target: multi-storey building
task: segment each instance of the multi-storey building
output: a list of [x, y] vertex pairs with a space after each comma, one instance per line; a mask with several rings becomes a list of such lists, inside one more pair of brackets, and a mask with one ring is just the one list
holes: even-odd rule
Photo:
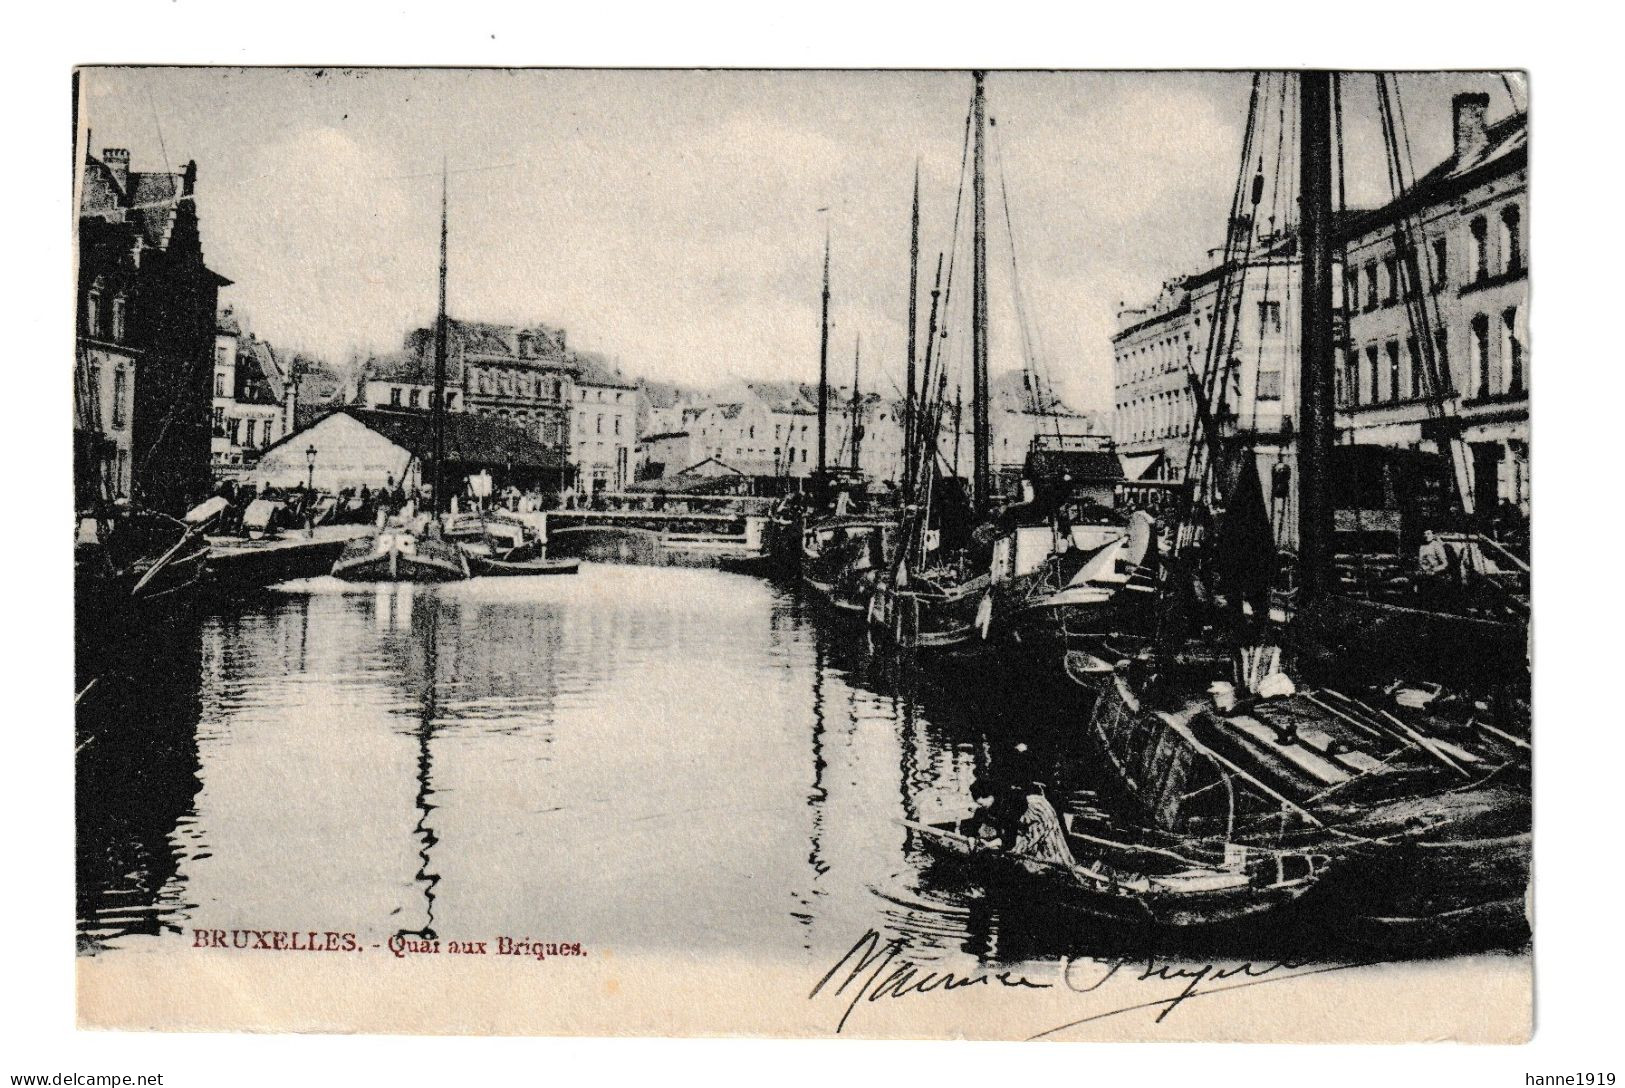
[[[1113, 336], [1115, 408], [1112, 431], [1130, 479], [1179, 480], [1183, 476], [1189, 444], [1197, 428], [1195, 384], [1206, 368], [1209, 351], [1218, 352], [1217, 371], [1224, 379], [1223, 409], [1228, 429], [1255, 436], [1260, 444], [1283, 456], [1289, 444], [1297, 396], [1298, 318], [1290, 300], [1301, 298], [1299, 262], [1290, 239], [1257, 238], [1244, 268], [1226, 266], [1218, 249], [1209, 254], [1217, 262], [1202, 271], [1165, 282], [1157, 297], [1146, 305], [1118, 312], [1119, 331]], [[1219, 292], [1228, 272], [1232, 291], [1231, 312], [1219, 328], [1219, 345], [1213, 345]], [[1251, 221], [1240, 221], [1233, 230], [1251, 231]], [[1233, 252], [1245, 251], [1240, 239], [1234, 240]]]
[[1487, 95], [1458, 93], [1453, 100], [1454, 140], [1450, 157], [1423, 175], [1401, 199], [1353, 218], [1346, 233], [1347, 338], [1338, 382], [1340, 440], [1441, 452], [1441, 442], [1459, 433], [1467, 452], [1463, 483], [1481, 513], [1507, 502], [1527, 513], [1529, 498], [1527, 164], [1527, 115], [1521, 111], [1487, 124]]
[[244, 466], [252, 465], [266, 447], [285, 436], [293, 426], [297, 407], [296, 382], [287, 375], [280, 359], [269, 343], [243, 330], [238, 316], [228, 307], [219, 314], [216, 333], [212, 416], [211, 460], [216, 477], [236, 476]]
[[639, 417], [646, 414], [639, 383], [623, 375], [619, 369], [597, 353], [577, 352], [572, 357], [575, 363], [571, 459], [579, 489], [584, 492], [621, 491], [633, 481], [633, 455], [637, 442]]
[[[514, 420], [548, 447], [568, 456], [571, 442], [571, 409], [576, 399], [574, 384], [579, 365], [566, 346], [565, 331], [544, 325], [521, 327], [450, 319], [447, 333], [446, 410]], [[402, 350], [368, 359], [361, 383], [361, 401], [368, 407], [431, 410], [434, 396], [434, 327], [409, 331]]]
[[85, 418], [94, 404], [97, 421], [79, 428], [96, 439], [83, 465], [86, 475], [111, 482], [113, 495], [136, 496], [147, 505], [178, 514], [210, 490], [211, 386], [218, 289], [230, 283], [205, 266], [195, 203], [197, 165], [189, 161], [179, 173], [131, 171], [130, 152], [107, 148], [100, 159], [87, 157], [81, 167], [79, 216], [78, 349], [76, 387], [82, 388], [80, 415]]

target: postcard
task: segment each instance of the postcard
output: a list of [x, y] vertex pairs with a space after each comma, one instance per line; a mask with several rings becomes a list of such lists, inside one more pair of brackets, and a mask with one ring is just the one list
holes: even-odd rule
[[1528, 89], [1524, 72], [390, 69], [98, 66], [75, 72], [74, 582], [78, 1023], [85, 1029], [1279, 1042], [1526, 1041], [1532, 1031]]

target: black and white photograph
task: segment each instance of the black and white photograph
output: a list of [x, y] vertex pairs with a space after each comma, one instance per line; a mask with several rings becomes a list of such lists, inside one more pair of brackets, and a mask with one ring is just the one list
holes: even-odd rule
[[1522, 70], [543, 70], [83, 66], [74, 72], [74, 864], [80, 1024], [145, 1029], [1310, 1041], [1522, 1041], [1532, 1030], [1532, 806], [1529, 80]]

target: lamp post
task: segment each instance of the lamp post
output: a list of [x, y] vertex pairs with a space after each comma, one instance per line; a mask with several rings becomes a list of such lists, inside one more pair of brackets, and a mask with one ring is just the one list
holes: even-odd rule
[[314, 488], [314, 469], [318, 452], [317, 448], [313, 444], [308, 446], [305, 455], [307, 463], [306, 529], [308, 536], [313, 536], [315, 495]]

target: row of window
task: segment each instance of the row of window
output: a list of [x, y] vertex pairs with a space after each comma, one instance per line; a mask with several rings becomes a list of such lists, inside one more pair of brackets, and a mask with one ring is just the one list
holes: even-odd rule
[[87, 294], [85, 320], [86, 335], [91, 338], [119, 342], [125, 340], [127, 305], [126, 295], [120, 293], [113, 295], [110, 303], [106, 303], [99, 285], [93, 287]]
[[[119, 363], [114, 366], [111, 402], [109, 415], [112, 429], [122, 429], [127, 425], [130, 399], [128, 366], [124, 363]], [[100, 402], [101, 397], [101, 370], [99, 362], [92, 360], [87, 363], [88, 388]]]
[[[1346, 407], [1392, 403], [1424, 397], [1432, 391], [1427, 361], [1415, 336], [1406, 338], [1403, 347], [1398, 339], [1349, 348], [1338, 381], [1338, 401]], [[1479, 313], [1469, 321], [1469, 367], [1465, 392], [1472, 399], [1522, 395], [1527, 389], [1525, 346], [1519, 333], [1517, 307], [1507, 307], [1497, 316]], [[1438, 329], [1432, 349], [1440, 396], [1452, 394], [1455, 383], [1450, 367], [1449, 340], [1445, 329]]]
[[229, 438], [233, 445], [245, 448], [263, 448], [269, 446], [273, 440], [274, 419], [232, 418], [228, 420], [223, 406], [215, 406], [213, 410], [213, 432], [215, 436]]
[[[1443, 235], [1430, 238], [1426, 248], [1427, 264], [1425, 275], [1414, 250], [1401, 255], [1398, 251], [1365, 261], [1362, 267], [1351, 266], [1345, 269], [1346, 306], [1349, 312], [1369, 312], [1396, 304], [1411, 295], [1412, 285], [1427, 282], [1429, 291], [1437, 295], [1450, 281], [1449, 240]], [[1521, 211], [1516, 204], [1507, 204], [1495, 215], [1494, 246], [1490, 218], [1485, 215], [1475, 216], [1468, 224], [1470, 264], [1466, 285], [1480, 283], [1496, 275], [1513, 275], [1524, 270]]]
[[[415, 387], [397, 387], [390, 387], [389, 395], [391, 407], [401, 407], [420, 408], [426, 405], [431, 408], [437, 403], [434, 390], [425, 390]], [[458, 404], [458, 393], [454, 390], [446, 390], [446, 406], [448, 411], [456, 411]], [[403, 405], [403, 394], [406, 400]]]

